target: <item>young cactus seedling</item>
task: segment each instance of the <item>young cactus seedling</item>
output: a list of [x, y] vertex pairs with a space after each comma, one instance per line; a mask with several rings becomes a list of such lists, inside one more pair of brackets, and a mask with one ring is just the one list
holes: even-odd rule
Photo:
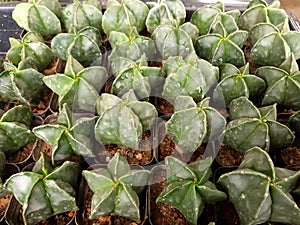
[[102, 54], [99, 46], [101, 45], [101, 36], [99, 30], [93, 27], [86, 27], [79, 31], [74, 31], [74, 33], [60, 33], [53, 38], [51, 42], [51, 47], [54, 54], [60, 59], [67, 60], [70, 55], [78, 61], [85, 67], [92, 65], [100, 65], [102, 58]]
[[269, 155], [265, 151], [258, 147], [255, 147], [246, 151], [243, 161], [237, 170], [224, 174], [219, 178], [218, 182], [227, 190], [230, 200], [234, 205], [240, 217], [241, 225], [257, 224], [261, 224], [268, 221], [277, 222], [288, 224], [299, 224], [300, 218], [300, 209], [294, 201], [290, 193], [297, 187], [297, 181], [300, 177], [300, 171], [293, 171], [286, 169], [274, 167], [273, 163]]
[[44, 39], [39, 33], [33, 32], [27, 32], [20, 41], [14, 38], [9, 39], [11, 46], [6, 55], [7, 59], [20, 69], [26, 69], [33, 68], [41, 72], [43, 72], [46, 68], [50, 66], [54, 59], [54, 56], [51, 49], [44, 43]]
[[13, 65], [8, 63], [4, 63], [5, 70], [0, 74], [0, 100], [5, 103], [12, 102], [18, 102], [25, 105], [34, 105], [38, 104], [44, 93], [46, 89], [43, 80], [44, 75], [34, 69], [30, 68], [26, 69], [18, 69]]
[[222, 136], [226, 125], [226, 121], [224, 117], [215, 109], [209, 106], [209, 100], [205, 99], [197, 104], [193, 101], [192, 97], [186, 96], [178, 96], [175, 100], [175, 108], [174, 113], [170, 119], [166, 124], [167, 133], [183, 152], [194, 152], [202, 143], [215, 141], [219, 140]]
[[58, 0], [51, 0], [53, 1], [45, 0], [31, 0], [25, 3], [20, 3], [16, 5], [13, 11], [12, 16], [13, 18], [19, 26], [27, 31], [33, 31], [38, 33], [42, 35], [46, 39], [50, 39], [57, 34], [61, 32], [61, 24], [59, 18], [61, 11], [61, 6]]
[[258, 68], [256, 72], [257, 75], [265, 80], [267, 84], [267, 89], [264, 96], [262, 103], [263, 105], [267, 105], [276, 103], [280, 105], [284, 106], [290, 109], [299, 110], [300, 108], [300, 101], [299, 97], [300, 91], [300, 74], [298, 65], [295, 59], [293, 54], [285, 60], [279, 67], [266, 66]]
[[54, 215], [70, 211], [77, 211], [78, 209], [75, 198], [75, 188], [80, 171], [80, 167], [78, 163], [66, 161], [60, 167], [54, 168], [47, 162], [43, 155], [42, 155], [35, 165], [31, 172], [23, 172], [17, 173], [8, 178], [4, 185], [14, 196], [21, 205], [23, 210], [22, 214], [25, 225], [34, 225]]
[[75, 59], [71, 56], [69, 56], [66, 65], [65, 69], [64, 74], [56, 74], [44, 77], [43, 80], [45, 84], [59, 96], [59, 105], [62, 109], [63, 104], [67, 103], [70, 108], [75, 112], [82, 111], [95, 112], [96, 101], [99, 95], [99, 93], [105, 84], [108, 79], [108, 75], [106, 69], [100, 66], [92, 66], [85, 68]]
[[29, 107], [20, 105], [9, 110], [3, 114], [0, 118], [0, 151], [4, 153], [8, 156], [17, 151], [22, 147], [30, 143], [34, 142], [36, 138], [31, 132], [29, 128], [31, 124], [32, 119], [33, 115]]
[[145, 27], [145, 23], [149, 10], [147, 6], [143, 1], [137, 0], [122, 0], [121, 3], [116, 0], [107, 0], [107, 8], [103, 14], [102, 23], [103, 30], [106, 35], [110, 36], [111, 31], [121, 32], [128, 35], [132, 29], [132, 28], [136, 28], [138, 32], [142, 31]]
[[[97, 111], [99, 118], [95, 126], [95, 131], [96, 139], [103, 144], [116, 144], [125, 147], [134, 149], [138, 149], [139, 141], [143, 133], [151, 128], [158, 113], [153, 105], [147, 102], [142, 102], [137, 99], [132, 90], [125, 94], [120, 98], [114, 95], [104, 93], [98, 98], [97, 103]], [[119, 117], [115, 117], [116, 114]]]
[[194, 46], [193, 44], [193, 40], [188, 32], [192, 33], [198, 33], [198, 30], [196, 26], [190, 26], [191, 30], [188, 30], [184, 29], [184, 25], [179, 26], [179, 25], [174, 26], [170, 25], [162, 25], [157, 27], [154, 31], [152, 35], [152, 37], [155, 42], [157, 48], [163, 60], [165, 60], [172, 56], [181, 56], [185, 58], [186, 57], [191, 54], [195, 52]]
[[290, 31], [289, 27], [288, 22], [285, 23], [285, 30], [281, 31], [273, 25], [269, 23], [261, 23], [256, 25], [251, 29], [250, 34], [250, 39], [252, 46], [250, 55], [251, 59], [255, 65], [269, 66], [273, 66], [277, 67], [284, 63], [293, 53], [296, 60], [300, 58], [300, 48], [298, 44], [300, 41], [300, 31]]
[[122, 57], [130, 59], [134, 61], [138, 61], [144, 54], [147, 57], [148, 61], [155, 61], [156, 51], [155, 44], [153, 40], [151, 38], [143, 36], [138, 34], [136, 28], [132, 28], [129, 33], [128, 35], [124, 33], [115, 31], [110, 31], [109, 41], [111, 45], [112, 49], [112, 51], [109, 56], [110, 61], [113, 61], [115, 58]]
[[147, 184], [150, 172], [146, 170], [131, 170], [129, 165], [124, 156], [118, 151], [110, 161], [107, 166], [107, 169], [103, 168], [89, 171], [85, 169], [82, 173], [90, 188], [94, 192], [92, 199], [90, 220], [98, 216], [104, 216], [112, 213], [119, 216], [127, 217], [138, 222], [140, 222], [139, 196]]
[[97, 28], [101, 33], [102, 31], [102, 10], [101, 5], [98, 0], [83, 0], [85, 1], [81, 2], [78, 0], [74, 0], [72, 4], [69, 4], [63, 8], [61, 16], [61, 19], [63, 26], [67, 31], [68, 32], [72, 32], [74, 28], [77, 32], [78, 31], [86, 27], [91, 26]]
[[33, 132], [36, 136], [44, 141], [53, 147], [52, 154], [52, 164], [56, 165], [64, 161], [74, 155], [74, 154], [79, 155], [86, 157], [94, 157], [93, 149], [95, 141], [93, 137], [93, 129], [96, 122], [96, 116], [84, 117], [82, 116], [78, 118], [71, 112], [66, 104], [64, 104], [60, 112], [57, 120], [57, 124], [47, 124], [34, 127]]
[[[213, 23], [208, 34], [203, 35], [198, 38], [195, 42], [195, 49], [198, 55], [202, 58], [206, 59], [214, 65], [220, 65], [224, 63], [230, 63], [236, 66], [242, 66], [246, 64], [245, 56], [242, 48], [248, 36], [248, 32], [244, 30], [240, 30], [236, 24], [234, 17], [231, 15], [222, 13], [216, 18], [221, 17]], [[228, 22], [225, 21], [232, 21]]]
[[111, 64], [112, 71], [115, 79], [112, 85], [112, 92], [118, 96], [122, 96], [131, 89], [133, 90], [138, 99], [149, 99], [151, 92], [156, 90], [161, 87], [163, 83], [165, 78], [165, 74], [161, 68], [155, 67], [150, 67], [144, 54], [141, 59], [137, 63], [127, 58], [121, 57], [114, 59]]
[[221, 80], [218, 84], [215, 90], [216, 98], [225, 100], [227, 107], [231, 101], [239, 97], [244, 96], [248, 98], [251, 97], [259, 97], [265, 89], [266, 87], [265, 81], [261, 78], [255, 75], [249, 74], [249, 63], [240, 68], [238, 68], [231, 64], [225, 64], [220, 65], [220, 72]]
[[149, 2], [150, 9], [145, 23], [147, 28], [148, 33], [153, 33], [153, 32], [158, 26], [163, 25], [171, 25], [173, 26], [180, 25], [184, 22], [186, 15], [186, 10], [184, 5], [182, 1], [180, 0], [158, 0], [158, 2]]
[[204, 60], [200, 59], [196, 56], [196, 58], [188, 57], [184, 60], [182, 56], [176, 56], [174, 57], [170, 57], [166, 60], [163, 61], [163, 69], [167, 74], [167, 76], [163, 88], [162, 96], [169, 100], [174, 101], [177, 96], [191, 96], [197, 102], [201, 101], [209, 90], [218, 83], [219, 75], [219, 71], [217, 67], [213, 66], [208, 62]]
[[257, 146], [268, 152], [270, 148], [274, 149], [278, 149], [286, 147], [293, 143], [295, 137], [293, 133], [287, 126], [276, 121], [277, 117], [276, 111], [276, 104], [269, 106], [258, 108], [248, 99], [245, 97], [240, 97], [230, 102], [229, 108], [230, 112], [230, 117], [231, 121], [227, 125], [225, 133], [224, 142], [228, 145], [232, 147], [236, 150], [242, 153], [251, 148]]
[[248, 31], [254, 26], [257, 24], [262, 23], [266, 23], [264, 22], [270, 23], [276, 26], [281, 30], [284, 26], [284, 25], [288, 20], [288, 16], [284, 9], [280, 9], [280, 1], [278, 0], [273, 1], [271, 5], [268, 5], [267, 1], [263, 0], [251, 0], [248, 5], [248, 7], [242, 14], [239, 19], [239, 23], [238, 24], [240, 28], [241, 29], [248, 30]]
[[199, 30], [200, 35], [205, 35], [210, 33], [214, 33], [214, 31], [218, 25], [218, 23], [222, 23], [227, 33], [231, 33], [238, 29], [237, 22], [240, 15], [240, 11], [238, 10], [234, 10], [225, 12], [225, 8], [224, 3], [220, 2], [216, 3], [218, 4], [212, 5], [208, 5], [201, 7], [192, 14], [191, 21], [192, 24], [196, 25]]
[[188, 164], [186, 164], [175, 158], [170, 156], [167, 156], [165, 161], [166, 165], [167, 178], [166, 185], [156, 201], [165, 204], [172, 206], [179, 210], [189, 222], [192, 225], [197, 225], [197, 219], [201, 216], [205, 203], [213, 203], [217, 201], [225, 200], [227, 197], [225, 193], [218, 190], [213, 183], [209, 180], [212, 173], [211, 170], [212, 159], [209, 158]]

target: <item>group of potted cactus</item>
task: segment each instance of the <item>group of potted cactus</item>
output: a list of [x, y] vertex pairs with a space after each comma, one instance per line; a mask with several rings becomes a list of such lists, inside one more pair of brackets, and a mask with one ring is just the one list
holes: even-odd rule
[[[1, 66], [0, 84], [0, 195], [1, 223], [34, 225], [39, 224], [151, 224], [155, 225], [166, 224], [243, 224], [300, 224], [300, 144], [300, 73], [297, 61], [300, 57], [300, 32], [290, 29], [288, 15], [280, 6], [280, 2], [276, 0], [270, 5], [264, 0], [251, 0], [243, 13], [237, 9], [228, 11], [221, 2], [191, 10], [186, 8], [181, 0], [160, 0], [146, 3], [140, 0], [108, 0], [105, 7], [97, 0], [87, 0], [61, 4], [58, 0], [30, 0], [15, 5], [12, 17], [24, 31], [20, 39], [10, 38], [10, 47]], [[11, 159], [26, 148], [33, 152], [23, 161], [13, 165]], [[284, 151], [294, 156], [283, 163]], [[222, 164], [220, 158], [229, 153], [228, 163]], [[229, 159], [236, 155], [240, 157], [231, 164]], [[234, 216], [227, 221], [223, 215], [227, 213]], [[7, 168], [16, 164], [16, 170]]]

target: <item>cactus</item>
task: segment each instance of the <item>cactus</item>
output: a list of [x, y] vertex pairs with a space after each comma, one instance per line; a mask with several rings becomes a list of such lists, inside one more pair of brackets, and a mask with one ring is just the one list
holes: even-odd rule
[[251, 29], [250, 34], [250, 39], [252, 46], [250, 55], [251, 59], [255, 65], [270, 66], [274, 66], [278, 67], [288, 59], [293, 53], [296, 60], [300, 58], [300, 48], [298, 44], [300, 40], [300, 31], [290, 31], [287, 21], [285, 25], [286, 28], [282, 32], [273, 25], [268, 23], [262, 23], [258, 24]]
[[73, 57], [85, 67], [92, 65], [100, 65], [102, 58], [102, 54], [99, 46], [101, 45], [101, 36], [99, 32], [96, 28], [92, 27], [86, 27], [81, 30], [74, 33], [61, 33], [57, 35], [52, 39], [51, 43], [51, 47], [54, 54], [60, 59], [67, 60], [70, 54]]
[[191, 30], [188, 30], [184, 29], [184, 24], [180, 26], [178, 25], [174, 26], [170, 25], [161, 25], [157, 27], [154, 31], [152, 35], [152, 37], [155, 42], [157, 48], [161, 55], [162, 59], [167, 59], [172, 56], [181, 56], [185, 58], [186, 57], [191, 54], [195, 52], [193, 44], [193, 40], [189, 33], [187, 32], [190, 32], [191, 34], [199, 32], [195, 26], [190, 26]]
[[203, 143], [207, 142], [218, 141], [222, 136], [226, 125], [226, 121], [224, 117], [215, 109], [209, 106], [209, 100], [205, 99], [197, 104], [193, 100], [190, 96], [178, 96], [175, 100], [175, 108], [174, 113], [170, 119], [166, 124], [167, 134], [169, 134], [173, 141], [177, 144], [179, 148], [186, 152], [193, 152]]
[[231, 101], [229, 107], [230, 113], [230, 117], [231, 121], [227, 125], [225, 132], [224, 141], [226, 144], [232, 147], [236, 150], [242, 153], [251, 148], [257, 146], [268, 152], [270, 148], [273, 149], [277, 149], [281, 148], [286, 147], [293, 143], [295, 137], [293, 133], [287, 126], [276, 121], [277, 115], [276, 104], [259, 108], [256, 107], [250, 100], [245, 97], [240, 97]]
[[107, 169], [103, 168], [92, 170], [91, 171], [85, 170], [82, 173], [90, 188], [94, 192], [92, 199], [90, 220], [98, 216], [104, 216], [112, 213], [119, 216], [127, 217], [138, 222], [140, 221], [139, 198], [138, 196], [143, 190], [147, 184], [150, 172], [146, 170], [131, 170], [128, 163], [122, 154], [118, 151], [107, 165]]
[[61, 109], [64, 103], [67, 103], [70, 108], [74, 111], [83, 111], [94, 112], [95, 110], [96, 101], [99, 95], [99, 93], [108, 79], [108, 75], [106, 69], [100, 66], [93, 66], [85, 68], [75, 59], [71, 56], [69, 56], [65, 69], [64, 74], [56, 74], [44, 77], [43, 80], [46, 85], [57, 94], [59, 95], [59, 105]]
[[7, 59], [20, 69], [26, 69], [33, 68], [41, 72], [51, 65], [54, 59], [54, 56], [51, 49], [44, 43], [43, 37], [39, 34], [35, 32], [29, 32], [24, 35], [22, 39], [20, 40], [13, 38], [9, 39], [11, 46], [7, 53]]
[[[241, 48], [242, 48], [248, 36], [248, 32], [243, 30], [239, 30], [237, 26], [233, 16], [229, 14], [220, 13], [220, 19], [216, 20], [209, 32], [210, 32], [199, 37], [195, 42], [195, 49], [197, 53], [200, 57], [209, 61], [214, 65], [220, 65], [224, 63], [230, 63], [236, 66], [242, 66], [246, 64], [245, 55]], [[222, 17], [227, 18], [222, 20]], [[226, 22], [229, 20], [230, 22]]]
[[63, 26], [67, 31], [67, 32], [71, 32], [74, 28], [77, 32], [78, 31], [86, 27], [91, 26], [97, 28], [101, 33], [102, 31], [102, 13], [101, 4], [96, 0], [86, 0], [81, 3], [79, 0], [74, 0], [73, 4], [69, 4], [63, 8], [62, 12], [61, 19]]
[[43, 82], [44, 75], [34, 69], [28, 68], [30, 69], [19, 69], [12, 65], [8, 63], [4, 63], [5, 70], [0, 74], [0, 100], [7, 103], [10, 102], [18, 102], [25, 105], [33, 105], [38, 104], [43, 95], [46, 88]]
[[205, 203], [213, 203], [217, 201], [225, 200], [227, 197], [225, 193], [218, 190], [215, 186], [209, 179], [212, 173], [211, 170], [212, 159], [210, 158], [194, 162], [189, 164], [185, 164], [179, 160], [168, 155], [165, 160], [167, 175], [166, 185], [156, 201], [165, 204], [172, 206], [179, 210], [189, 222], [192, 225], [197, 225], [197, 221], [202, 213]]
[[300, 74], [298, 65], [295, 59], [293, 54], [285, 60], [279, 67], [267, 66], [261, 67], [257, 69], [256, 74], [265, 80], [267, 84], [267, 89], [264, 95], [262, 102], [263, 105], [267, 105], [276, 103], [284, 106], [291, 109], [298, 110], [300, 109], [300, 99], [297, 97], [300, 93], [300, 84], [299, 82], [300, 78]]
[[109, 56], [110, 61], [114, 61], [112, 60], [119, 57], [122, 57], [130, 59], [134, 61], [138, 61], [145, 54], [149, 62], [150, 61], [155, 61], [156, 51], [155, 44], [153, 40], [152, 39], [138, 34], [136, 28], [132, 28], [128, 35], [121, 32], [114, 31], [110, 32], [109, 41], [111, 45], [112, 49], [112, 51]]
[[182, 1], [180, 0], [158, 0], [158, 2], [149, 2], [150, 8], [145, 24], [146, 24], [147, 30], [149, 33], [153, 33], [153, 32], [158, 26], [163, 25], [171, 25], [173, 26], [180, 25], [184, 22], [186, 15], [186, 10], [184, 5]]
[[149, 67], [147, 62], [145, 56], [143, 55], [139, 62], [135, 62], [127, 58], [121, 57], [114, 59], [111, 64], [113, 75], [116, 77], [112, 85], [112, 93], [116, 94], [117, 96], [121, 96], [127, 92], [131, 89], [133, 90], [138, 99], [148, 99], [151, 94], [151, 92], [155, 90], [159, 86], [161, 86], [165, 78], [164, 77], [165, 75], [162, 69], [157, 67]]
[[267, 2], [264, 0], [251, 0], [248, 5], [248, 7], [242, 14], [239, 19], [238, 26], [239, 24], [240, 29], [248, 30], [248, 31], [254, 26], [257, 24], [262, 23], [270, 23], [276, 26], [276, 27], [281, 30], [284, 26], [284, 22], [285, 24], [288, 20], [288, 16], [284, 9], [280, 9], [280, 1], [278, 0], [273, 1], [273, 3], [269, 6]]
[[23, 212], [22, 212], [24, 223], [26, 225], [33, 225], [54, 215], [65, 212], [78, 210], [75, 199], [75, 189], [80, 170], [78, 163], [66, 161], [60, 167], [54, 168], [47, 162], [43, 155], [42, 155], [33, 168], [31, 172], [27, 171], [14, 174], [6, 180], [4, 187], [11, 192], [17, 200], [22, 206]]
[[163, 89], [162, 96], [170, 100], [175, 100], [176, 97], [181, 95], [184, 96], [191, 96], [197, 102], [201, 101], [209, 90], [215, 85], [217, 84], [219, 77], [219, 72], [218, 68], [213, 66], [208, 62], [197, 57], [194, 59], [190, 57], [184, 60], [181, 56], [177, 56], [173, 57], [170, 57], [166, 60], [163, 61], [163, 69], [166, 71], [167, 75]]
[[286, 169], [275, 167], [269, 155], [265, 151], [258, 147], [254, 147], [246, 151], [243, 162], [241, 164], [236, 170], [224, 174], [219, 178], [218, 183], [224, 187], [228, 193], [230, 201], [233, 203], [240, 217], [240, 221], [242, 225], [257, 224], [261, 224], [268, 221], [290, 224], [299, 224], [300, 218], [300, 210], [294, 201], [290, 193], [293, 189], [297, 188], [297, 181], [300, 177], [300, 171], [297, 172]]
[[214, 31], [218, 25], [220, 23], [224, 24], [223, 25], [224, 30], [225, 29], [227, 33], [231, 33], [237, 30], [238, 28], [237, 22], [240, 15], [240, 11], [238, 10], [234, 10], [225, 12], [225, 8], [224, 3], [220, 2], [216, 3], [218, 4], [212, 5], [208, 5], [201, 7], [197, 10], [193, 12], [191, 19], [191, 23], [195, 25], [196, 25], [199, 30], [200, 35], [205, 35], [210, 33], [214, 33]]
[[136, 28], [138, 32], [142, 31], [145, 27], [145, 21], [149, 10], [146, 4], [139, 0], [124, 0], [120, 3], [116, 0], [107, 0], [107, 8], [103, 15], [102, 22], [102, 26], [104, 33], [108, 36], [110, 36], [111, 31], [121, 32], [128, 35], [132, 28]]
[[0, 118], [0, 151], [5, 153], [5, 155], [10, 155], [18, 150], [22, 147], [30, 143], [33, 143], [36, 139], [29, 129], [32, 119], [33, 115], [30, 109], [26, 106], [19, 105], [14, 107], [3, 114]]
[[45, 39], [50, 39], [57, 34], [61, 32], [61, 25], [60, 21], [58, 17], [61, 11], [61, 6], [58, 0], [51, 0], [53, 1], [45, 0], [40, 0], [36, 1], [32, 0], [25, 3], [21, 3], [17, 4], [13, 11], [12, 16], [13, 18], [19, 26], [27, 31], [34, 31], [41, 34]]
[[33, 128], [33, 132], [36, 136], [44, 141], [53, 147], [52, 154], [52, 164], [56, 165], [64, 161], [74, 155], [80, 155], [86, 157], [95, 157], [93, 150], [94, 145], [95, 141], [93, 139], [93, 129], [96, 122], [96, 116], [76, 116], [71, 112], [66, 104], [64, 104], [60, 112], [57, 120], [57, 124], [46, 124], [38, 126]]
[[[95, 126], [95, 131], [96, 139], [103, 144], [115, 144], [126, 147], [134, 149], [138, 149], [139, 140], [144, 132], [152, 127], [154, 121], [157, 116], [157, 112], [154, 106], [148, 102], [144, 102], [138, 101], [132, 90], [125, 94], [120, 98], [111, 94], [104, 93], [98, 98], [97, 103], [97, 111], [99, 118]], [[119, 115], [116, 119], [115, 115]]]
[[249, 63], [240, 68], [238, 68], [231, 64], [225, 64], [220, 65], [220, 72], [221, 80], [218, 84], [215, 90], [216, 98], [223, 99], [223, 97], [227, 106], [229, 105], [231, 101], [239, 97], [244, 96], [248, 98], [251, 97], [259, 97], [265, 89], [266, 85], [263, 79], [255, 75], [249, 74]]

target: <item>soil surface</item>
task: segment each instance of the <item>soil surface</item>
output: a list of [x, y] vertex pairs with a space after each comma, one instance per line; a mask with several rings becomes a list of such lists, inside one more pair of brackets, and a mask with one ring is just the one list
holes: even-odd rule
[[5, 215], [6, 210], [9, 204], [11, 197], [11, 195], [7, 195], [1, 198], [0, 199], [0, 222], [2, 219]]
[[8, 163], [16, 163], [16, 164], [25, 162], [27, 159], [28, 161], [31, 155], [34, 144], [28, 144], [22, 148], [18, 151], [14, 153], [7, 158]]
[[129, 164], [134, 165], [147, 165], [151, 163], [153, 159], [154, 155], [153, 154], [153, 148], [152, 139], [150, 131], [146, 131], [142, 136], [141, 140], [139, 144], [139, 148], [140, 149], [136, 150], [129, 148], [124, 148], [114, 144], [105, 145], [105, 149], [103, 149], [98, 152], [99, 162], [102, 163], [106, 163], [114, 156], [117, 151], [121, 151], [122, 155], [126, 157]]
[[239, 152], [224, 144], [221, 144], [221, 148], [220, 148], [216, 157], [216, 161], [222, 166], [239, 166], [244, 158], [242, 153]]

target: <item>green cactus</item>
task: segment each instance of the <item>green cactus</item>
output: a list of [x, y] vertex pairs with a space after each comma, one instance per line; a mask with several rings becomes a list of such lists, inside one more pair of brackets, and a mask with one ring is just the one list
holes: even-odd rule
[[72, 4], [69, 4], [64, 7], [62, 11], [61, 19], [63, 26], [67, 31], [68, 32], [72, 32], [74, 28], [77, 32], [78, 31], [86, 27], [91, 26], [97, 28], [101, 33], [102, 31], [102, 12], [101, 5], [98, 0], [83, 0], [85, 1], [81, 2], [78, 0], [74, 0]]
[[138, 34], [137, 30], [134, 27], [129, 33], [129, 35], [126, 34], [121, 32], [114, 31], [110, 32], [109, 41], [111, 45], [112, 49], [112, 51], [109, 56], [110, 61], [113, 61], [115, 58], [122, 57], [130, 59], [134, 61], [138, 61], [145, 54], [149, 62], [150, 61], [154, 61], [156, 53], [155, 43], [152, 39]]
[[[163, 60], [164, 60], [172, 56], [181, 56], [185, 58], [186, 57], [191, 54], [195, 52], [194, 46], [193, 44], [193, 40], [190, 35], [184, 27], [184, 24], [180, 26], [164, 25], [162, 25], [158, 26], [154, 31], [152, 35], [152, 37], [155, 42], [157, 48], [160, 53]], [[192, 30], [188, 31], [191, 33], [198, 32], [197, 28], [193, 25]]]
[[1, 198], [9, 194], [10, 194], [3, 185], [2, 177], [4, 168], [5, 168], [6, 160], [5, 154], [1, 151], [0, 152], [0, 198]]
[[[120, 98], [114, 95], [104, 93], [98, 98], [97, 103], [97, 111], [99, 118], [95, 126], [95, 131], [96, 139], [103, 144], [116, 144], [130, 148], [134, 149], [138, 149], [139, 141], [143, 133], [151, 128], [156, 117], [158, 113], [153, 105], [147, 102], [139, 102], [131, 89], [129, 92], [125, 94]], [[115, 117], [116, 114], [119, 117]]]
[[158, 26], [163, 25], [169, 25], [173, 26], [180, 25], [185, 21], [186, 14], [186, 10], [184, 5], [182, 1], [180, 0], [158, 0], [158, 2], [151, 2], [151, 7], [147, 16], [146, 22], [145, 22], [147, 29], [148, 33], [153, 33], [153, 32]]
[[264, 0], [251, 0], [248, 5], [248, 7], [242, 14], [239, 19], [238, 26], [239, 24], [240, 29], [248, 30], [248, 31], [254, 26], [257, 24], [262, 23], [270, 23], [276, 26], [276, 27], [281, 30], [284, 26], [284, 22], [285, 24], [288, 20], [288, 16], [284, 9], [280, 9], [280, 1], [278, 0], [273, 1], [273, 3], [269, 6], [267, 2]]
[[102, 58], [102, 54], [99, 46], [101, 45], [101, 36], [99, 32], [96, 28], [92, 27], [86, 27], [79, 31], [74, 33], [61, 33], [57, 35], [52, 39], [51, 43], [51, 47], [54, 54], [59, 58], [65, 60], [69, 59], [68, 58], [70, 54], [85, 67], [92, 65], [100, 65]]
[[298, 225], [300, 220], [300, 210], [294, 201], [290, 193], [293, 189], [297, 188], [297, 181], [300, 177], [300, 171], [297, 172], [286, 169], [275, 167], [269, 155], [263, 150], [258, 147], [255, 147], [245, 152], [243, 163], [237, 169], [231, 172], [223, 174], [218, 181], [228, 192], [229, 198], [234, 205], [240, 217], [241, 225], [261, 224], [268, 221]]
[[149, 67], [145, 56], [143, 55], [139, 62], [135, 62], [127, 58], [121, 57], [114, 59], [111, 64], [113, 75], [116, 77], [112, 85], [112, 93], [116, 94], [117, 96], [121, 96], [127, 92], [131, 89], [133, 90], [138, 99], [148, 99], [151, 94], [157, 87], [162, 85], [165, 75], [162, 69], [157, 67]]
[[218, 4], [212, 5], [208, 5], [201, 7], [197, 10], [193, 12], [191, 19], [191, 23], [197, 26], [198, 30], [199, 28], [200, 35], [204, 35], [215, 32], [215, 30], [219, 23], [223, 23], [222, 24], [227, 33], [231, 33], [239, 29], [238, 28], [237, 22], [240, 15], [240, 11], [238, 10], [234, 10], [225, 12], [225, 8], [224, 3], [220, 2], [216, 3]]
[[290, 118], [289, 117], [288, 123], [292, 130], [293, 130], [298, 134], [300, 134], [300, 111], [295, 112]]
[[46, 124], [38, 126], [33, 128], [33, 132], [36, 136], [44, 141], [53, 147], [52, 154], [52, 164], [56, 165], [64, 161], [74, 155], [80, 155], [86, 157], [95, 157], [93, 150], [95, 142], [93, 136], [93, 129], [97, 120], [95, 116], [77, 116], [71, 112], [65, 103], [59, 114], [56, 124]]
[[236, 150], [242, 153], [251, 148], [257, 146], [267, 151], [271, 148], [276, 149], [282, 148], [288, 146], [293, 143], [295, 137], [293, 133], [287, 126], [276, 121], [277, 115], [276, 104], [259, 108], [256, 107], [250, 100], [245, 97], [240, 97], [231, 101], [229, 107], [230, 113], [230, 117], [231, 121], [227, 125], [224, 138], [224, 142], [228, 145], [232, 147]]
[[108, 75], [106, 69], [100, 66], [93, 66], [85, 68], [75, 59], [69, 55], [65, 69], [64, 74], [56, 74], [44, 77], [43, 80], [45, 84], [59, 96], [59, 105], [61, 109], [65, 102], [74, 111], [82, 111], [95, 112], [96, 101], [99, 95], [99, 93], [105, 84], [108, 79]]
[[127, 217], [138, 222], [140, 222], [139, 196], [147, 184], [150, 172], [146, 170], [131, 170], [126, 158], [118, 151], [110, 161], [107, 166], [107, 169], [103, 168], [92, 170], [91, 171], [85, 170], [82, 173], [90, 188], [94, 192], [92, 199], [90, 220], [98, 216], [104, 216], [112, 213], [119, 216]]
[[266, 105], [276, 103], [295, 110], [300, 110], [300, 99], [297, 97], [300, 93], [300, 74], [298, 65], [293, 55], [293, 54], [285, 60], [279, 67], [266, 66], [258, 68], [256, 72], [257, 75], [265, 80], [267, 84], [267, 89], [261, 104]]
[[11, 64], [7, 63], [4, 63], [5, 70], [0, 74], [0, 100], [5, 103], [12, 102], [18, 102], [25, 105], [34, 105], [38, 104], [43, 95], [46, 88], [43, 82], [44, 75], [40, 73], [34, 69], [26, 69], [22, 70], [17, 68]]
[[29, 171], [17, 173], [7, 179], [4, 185], [14, 196], [21, 205], [23, 210], [22, 214], [25, 225], [33, 225], [54, 215], [65, 212], [78, 210], [75, 198], [75, 188], [80, 171], [80, 167], [78, 163], [66, 161], [60, 167], [54, 168], [50, 165], [42, 155], [33, 168], [32, 172]]
[[224, 63], [230, 63], [238, 67], [242, 66], [246, 64], [245, 56], [242, 48], [248, 36], [248, 32], [243, 30], [239, 30], [236, 26], [230, 25], [232, 21], [233, 25], [235, 22], [231, 15], [223, 14], [232, 19], [230, 23], [223, 22], [221, 18], [213, 27], [212, 32], [201, 36], [195, 41], [195, 49], [197, 53], [200, 57], [209, 61], [214, 65], [220, 65]]
[[167, 155], [165, 162], [167, 175], [166, 185], [156, 201], [165, 204], [172, 206], [179, 210], [189, 222], [192, 225], [197, 225], [197, 219], [201, 216], [205, 203], [213, 203], [217, 201], [225, 200], [227, 197], [225, 193], [218, 190], [216, 187], [209, 179], [212, 174], [211, 169], [212, 159], [209, 158], [188, 164], [186, 164], [175, 158]]
[[296, 60], [300, 58], [300, 48], [298, 44], [300, 40], [300, 32], [296, 31], [291, 31], [288, 27], [288, 22], [286, 22], [285, 29], [281, 31], [271, 24], [267, 23], [262, 23], [258, 24], [251, 29], [250, 34], [250, 39], [252, 46], [250, 56], [251, 59], [255, 65], [270, 66], [279, 66], [293, 54], [294, 54]]
[[61, 6], [58, 0], [51, 0], [53, 1], [45, 0], [32, 0], [25, 3], [20, 3], [16, 5], [12, 13], [12, 17], [16, 22], [19, 26], [27, 31], [34, 31], [41, 34], [45, 39], [51, 39], [55, 35], [61, 32], [61, 25], [60, 21], [58, 17], [61, 11]]
[[0, 118], [0, 151], [6, 154], [6, 155], [10, 155], [18, 150], [22, 147], [26, 145], [35, 141], [35, 136], [31, 132], [29, 128], [31, 124], [32, 119], [33, 115], [30, 109], [26, 106], [19, 105], [14, 107], [3, 114]]
[[122, 0], [120, 4], [117, 0], [107, 0], [107, 8], [103, 15], [102, 22], [102, 26], [104, 33], [108, 36], [110, 36], [111, 31], [121, 32], [128, 35], [133, 27], [135, 27], [139, 33], [141, 31], [145, 28], [145, 23], [149, 10], [146, 4], [139, 0]]
[[229, 105], [231, 101], [239, 97], [244, 96], [248, 98], [251, 97], [259, 97], [265, 89], [266, 85], [263, 79], [255, 75], [249, 74], [249, 63], [240, 68], [238, 68], [231, 64], [225, 63], [220, 66], [220, 72], [221, 80], [218, 84], [215, 90], [216, 98], [220, 99], [224, 99], [227, 106]]
[[173, 101], [176, 97], [181, 95], [186, 96], [191, 96], [197, 102], [201, 101], [205, 95], [212, 87], [218, 83], [219, 76], [219, 72], [218, 68], [213, 66], [208, 62], [204, 60], [196, 58], [189, 57], [184, 60], [181, 56], [177, 56], [173, 57], [170, 57], [166, 60], [163, 61], [163, 69], [166, 71], [167, 75], [163, 88], [162, 96], [168, 99]]
[[209, 99], [205, 99], [197, 104], [193, 101], [192, 97], [186, 96], [178, 96], [175, 100], [175, 106], [174, 113], [171, 117], [166, 124], [167, 133], [178, 146], [181, 149], [185, 152], [194, 152], [202, 143], [216, 141], [222, 138], [223, 133], [226, 125], [226, 121], [224, 117], [215, 109], [209, 106]]
[[51, 49], [44, 43], [44, 39], [39, 33], [33, 32], [27, 32], [20, 41], [14, 38], [9, 38], [10, 44], [11, 46], [6, 55], [7, 59], [20, 69], [33, 68], [41, 72], [51, 65], [54, 59], [54, 56]]

